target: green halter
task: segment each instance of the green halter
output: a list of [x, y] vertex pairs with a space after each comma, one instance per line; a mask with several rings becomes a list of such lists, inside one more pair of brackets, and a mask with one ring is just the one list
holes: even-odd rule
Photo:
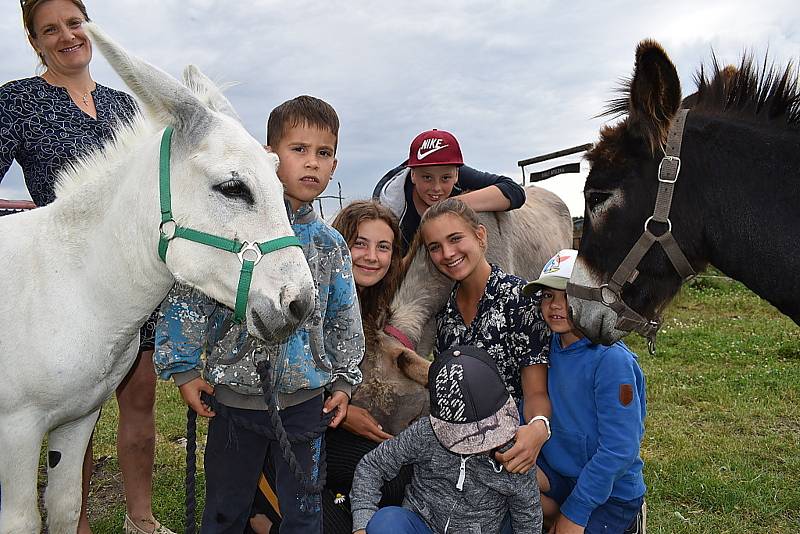
[[170, 162], [172, 127], [167, 127], [163, 132], [160, 148], [159, 181], [161, 218], [158, 253], [162, 261], [166, 263], [166, 255], [169, 243], [172, 239], [181, 238], [237, 254], [242, 265], [238, 286], [234, 314], [234, 322], [240, 323], [244, 320], [249, 290], [254, 266], [260, 261], [262, 257], [270, 252], [293, 246], [301, 247], [298, 237], [293, 235], [278, 238], [262, 243], [251, 243], [228, 239], [177, 225], [174, 219], [171, 208], [170, 179]]

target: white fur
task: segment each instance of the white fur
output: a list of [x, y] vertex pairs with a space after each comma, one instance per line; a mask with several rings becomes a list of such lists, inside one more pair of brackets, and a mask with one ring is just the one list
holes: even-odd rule
[[[263, 241], [293, 234], [285, 213], [282, 188], [275, 173], [275, 162], [231, 115], [232, 107], [199, 71], [189, 73], [204, 102], [165, 73], [132, 57], [90, 24], [86, 31], [143, 104], [146, 114], [118, 134], [116, 141], [82, 159], [60, 177], [56, 201], [46, 207], [0, 219], [0, 295], [0, 459], [0, 533], [37, 533], [40, 529], [36, 490], [37, 466], [42, 438], [49, 433], [48, 448], [61, 454], [61, 461], [48, 471], [49, 484], [46, 496], [50, 533], [75, 533], [80, 503], [82, 458], [99, 410], [129, 370], [138, 347], [138, 328], [169, 291], [176, 278], [233, 308], [241, 264], [235, 254], [179, 239], [170, 244], [166, 265], [158, 259], [157, 248], [160, 217], [157, 173], [160, 135], [167, 123], [175, 126], [171, 167], [172, 207], [178, 223], [224, 237]], [[313, 301], [314, 283], [301, 249], [294, 247], [272, 253], [254, 269], [247, 310], [247, 325], [253, 335], [272, 340], [292, 330], [300, 320], [287, 309], [293, 299], [303, 304], [294, 310], [307, 310]], [[251, 206], [222, 197], [212, 187], [229, 179], [233, 171], [249, 186], [255, 201]], [[259, 314], [263, 328], [255, 328], [254, 315]]]
[[624, 198], [622, 190], [618, 189], [600, 191], [603, 193], [610, 193], [610, 196], [603, 201], [593, 206], [589, 213], [589, 217], [591, 217], [593, 225], [600, 225], [607, 215], [612, 209], [621, 209], [624, 205]]
[[[569, 304], [574, 317], [580, 317], [582, 331], [589, 333], [596, 333], [593, 339], [598, 339], [601, 343], [610, 345], [624, 337], [628, 333], [614, 328], [619, 316], [615, 311], [599, 302], [573, 297], [569, 297]], [[602, 279], [595, 274], [587, 267], [582, 258], [578, 255], [570, 280], [574, 284], [589, 287], [600, 287], [603, 283]]]

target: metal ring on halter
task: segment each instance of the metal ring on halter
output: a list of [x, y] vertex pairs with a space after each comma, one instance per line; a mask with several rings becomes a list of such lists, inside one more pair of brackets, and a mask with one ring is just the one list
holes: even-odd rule
[[162, 236], [168, 241], [174, 239], [177, 229], [177, 224], [174, 219], [170, 219], [160, 223], [159, 227], [159, 231]]
[[[658, 173], [658, 181], [664, 183], [668, 183], [673, 184], [677, 181], [681, 166], [681, 161], [680, 157], [675, 156], [665, 155], [659, 164]], [[674, 175], [673, 179], [662, 179], [662, 167], [665, 161], [670, 161], [677, 162], [677, 168]]]
[[[607, 283], [603, 284], [599, 287], [600, 293], [600, 301], [603, 306], [609, 307], [620, 298], [615, 291], [609, 287]], [[604, 290], [607, 290], [613, 296], [613, 300], [606, 300], [606, 295]]]
[[[654, 216], [651, 216], [645, 221], [644, 226], [644, 231], [645, 233], [649, 233], [654, 236], [657, 235], [655, 234], [649, 230], [648, 226], [650, 222], [654, 219]], [[666, 234], [667, 233], [671, 233], [672, 227], [670, 218], [665, 221], [666, 222], [668, 226]]]
[[[259, 248], [258, 243], [253, 242], [253, 243], [244, 242], [242, 247], [237, 255], [243, 265], [245, 260], [252, 261], [254, 265], [258, 264], [263, 256], [262, 252]], [[256, 254], [254, 258], [245, 258], [245, 254], [251, 251]]]

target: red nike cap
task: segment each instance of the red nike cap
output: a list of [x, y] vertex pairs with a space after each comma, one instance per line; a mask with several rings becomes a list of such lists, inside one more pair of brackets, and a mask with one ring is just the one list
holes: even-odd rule
[[463, 160], [461, 150], [457, 140], [451, 133], [441, 130], [433, 129], [424, 132], [415, 137], [411, 144], [409, 157], [406, 167], [412, 167], [438, 165], [463, 165]]

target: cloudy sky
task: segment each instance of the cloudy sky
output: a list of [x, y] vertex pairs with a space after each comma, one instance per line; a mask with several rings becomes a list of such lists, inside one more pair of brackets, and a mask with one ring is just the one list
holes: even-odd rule
[[[263, 141], [265, 117], [274, 106], [301, 93], [322, 97], [337, 109], [342, 123], [336, 176], [347, 199], [368, 197], [377, 179], [407, 156], [409, 142], [418, 132], [435, 127], [453, 132], [460, 141], [466, 162], [471, 166], [521, 179], [517, 160], [596, 140], [602, 120], [593, 118], [612, 95], [618, 80], [631, 72], [636, 44], [646, 36], [660, 40], [679, 70], [685, 95], [693, 90], [692, 76], [702, 61], [708, 62], [712, 48], [723, 62], [735, 62], [748, 49], [762, 57], [766, 49], [777, 62], [800, 59], [800, 12], [795, 1], [584, 1], [560, 2], [548, 0], [420, 2], [416, 1], [196, 0], [85, 0], [91, 17], [128, 50], [176, 76], [191, 62], [217, 81], [237, 84], [226, 92], [253, 136]], [[34, 75], [37, 62], [23, 32], [18, 2], [3, 0], [0, 6], [0, 45], [4, 51], [0, 71], [0, 82]], [[582, 213], [581, 175], [562, 175], [543, 183], [565, 198], [574, 216]], [[16, 164], [0, 184], [0, 198], [29, 198]], [[117, 88], [125, 88], [98, 53], [91, 64], [96, 81]], [[527, 170], [541, 170], [567, 159]]]

